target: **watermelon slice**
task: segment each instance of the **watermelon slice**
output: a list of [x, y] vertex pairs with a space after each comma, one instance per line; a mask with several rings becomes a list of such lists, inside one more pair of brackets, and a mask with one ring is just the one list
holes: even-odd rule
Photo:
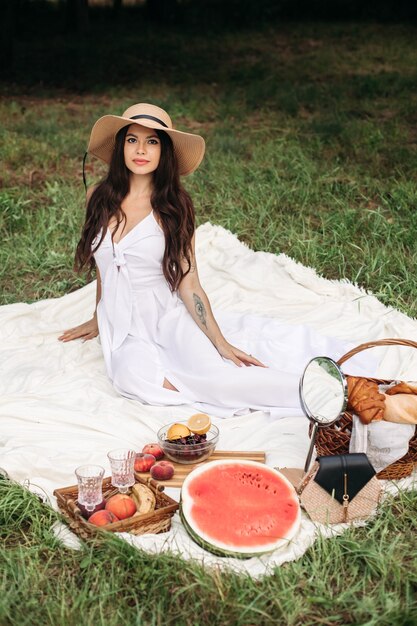
[[180, 511], [182, 521], [187, 531], [197, 544], [217, 555], [248, 558], [286, 546], [298, 531], [301, 517], [298, 497], [294, 488], [288, 480], [276, 470], [257, 462], [251, 461], [220, 460], [207, 463], [193, 470], [187, 477], [182, 485]]

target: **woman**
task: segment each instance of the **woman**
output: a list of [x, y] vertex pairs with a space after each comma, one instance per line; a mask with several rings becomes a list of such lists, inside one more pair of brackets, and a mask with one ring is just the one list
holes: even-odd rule
[[285, 325], [275, 319], [217, 311], [218, 324], [199, 280], [195, 255], [195, 218], [192, 200], [181, 184], [179, 177], [193, 172], [202, 161], [205, 145], [202, 137], [173, 129], [171, 119], [164, 110], [149, 104], [136, 104], [125, 111], [122, 116], [106, 115], [98, 120], [92, 129], [88, 152], [110, 164], [108, 174], [102, 182], [87, 193], [86, 220], [76, 254], [76, 269], [97, 267], [97, 308], [91, 320], [65, 332], [58, 338], [64, 342], [80, 338], [91, 339], [99, 334], [109, 377], [118, 391], [125, 396], [155, 405], [192, 404], [198, 408], [223, 416], [260, 409], [279, 415], [300, 414], [298, 387], [300, 375], [308, 360], [318, 354], [340, 356], [347, 349], [341, 342], [321, 336], [304, 326]]

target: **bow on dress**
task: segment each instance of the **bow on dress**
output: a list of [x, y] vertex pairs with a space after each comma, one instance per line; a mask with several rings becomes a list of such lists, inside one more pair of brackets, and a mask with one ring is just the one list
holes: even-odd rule
[[[108, 231], [103, 242], [103, 252], [107, 261], [107, 266], [104, 277], [102, 298], [107, 318], [111, 325], [113, 330], [111, 342], [111, 350], [115, 351], [121, 346], [131, 330], [134, 292], [141, 291], [156, 285], [165, 284], [161, 266], [161, 260], [158, 255], [163, 254], [164, 246], [164, 237], [162, 231], [151, 213], [126, 234], [119, 242], [112, 242], [110, 231]], [[153, 237], [157, 243], [148, 244], [143, 240]], [[144, 322], [141, 318], [136, 321], [142, 326]], [[154, 252], [160, 248], [159, 254]], [[136, 311], [140, 318], [140, 310]], [[112, 262], [110, 255], [112, 251]]]
[[130, 329], [132, 313], [132, 288], [124, 252], [117, 243], [113, 245], [113, 262], [108, 268], [105, 279], [105, 289], [111, 297], [107, 297], [104, 302], [107, 316], [113, 327], [112, 351], [116, 350], [124, 341]]

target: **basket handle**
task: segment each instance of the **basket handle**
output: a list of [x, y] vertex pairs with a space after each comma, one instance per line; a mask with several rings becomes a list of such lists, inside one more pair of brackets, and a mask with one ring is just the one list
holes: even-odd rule
[[162, 493], [164, 491], [165, 487], [150, 477], [142, 477], [139, 472], [135, 472], [135, 477], [136, 481], [151, 488], [152, 489], [156, 492]]
[[351, 350], [341, 357], [337, 362], [339, 366], [358, 353], [365, 350], [369, 348], [387, 345], [401, 345], [403, 346], [417, 348], [417, 342], [408, 339], [392, 338], [388, 338], [386, 339], [378, 340], [364, 343]]
[[82, 518], [82, 514], [81, 511], [74, 500], [73, 499], [69, 499], [67, 503], [68, 508], [75, 517], [76, 518]]

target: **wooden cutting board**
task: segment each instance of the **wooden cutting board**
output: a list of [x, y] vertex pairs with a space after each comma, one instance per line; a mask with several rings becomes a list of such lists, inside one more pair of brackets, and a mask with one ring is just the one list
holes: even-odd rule
[[[230, 459], [259, 461], [257, 462], [265, 463], [265, 452], [261, 451], [223, 451], [215, 450], [209, 458], [199, 463], [187, 465], [173, 462], [168, 459], [166, 459], [174, 465], [175, 471], [172, 479], [165, 481], [154, 481], [160, 484], [169, 487], [181, 487], [185, 478], [193, 469], [211, 461]], [[135, 472], [136, 476], [146, 480], [150, 475], [149, 473]]]

